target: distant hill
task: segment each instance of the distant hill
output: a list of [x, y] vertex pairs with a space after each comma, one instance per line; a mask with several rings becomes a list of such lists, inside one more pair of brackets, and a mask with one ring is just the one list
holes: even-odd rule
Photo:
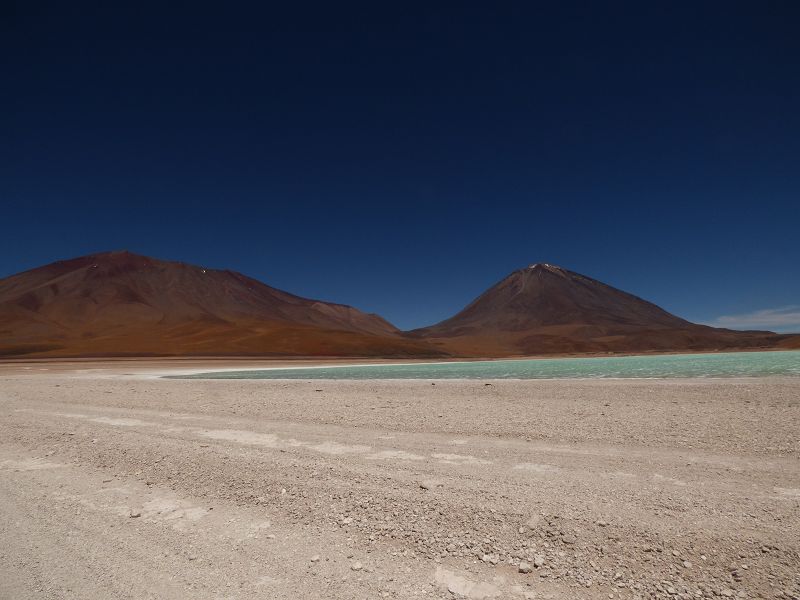
[[438, 354], [426, 342], [404, 338], [394, 326], [377, 315], [367, 314], [349, 306], [307, 299], [277, 289], [233, 271], [209, 269], [177, 262], [163, 261], [122, 251], [103, 253], [57, 262], [0, 280], [0, 355], [73, 356], [163, 355], [281, 355], [424, 356]]
[[669, 351], [793, 347], [800, 338], [765, 332], [742, 332], [694, 324], [669, 313], [654, 304], [593, 279], [554, 265], [539, 263], [514, 272], [486, 291], [456, 315], [435, 325], [409, 332], [411, 338], [429, 340], [442, 350], [456, 355], [497, 356], [563, 353]]

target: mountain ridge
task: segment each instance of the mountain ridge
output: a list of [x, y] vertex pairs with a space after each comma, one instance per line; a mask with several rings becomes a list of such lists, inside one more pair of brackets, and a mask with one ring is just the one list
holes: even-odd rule
[[59, 261], [0, 279], [0, 356], [388, 356], [410, 357], [463, 356], [490, 357], [585, 353], [744, 349], [800, 346], [800, 337], [755, 331], [741, 332], [695, 324], [672, 314], [650, 302], [592, 278], [549, 263], [536, 263], [514, 271], [487, 289], [459, 312], [435, 325], [404, 332], [379, 315], [358, 310], [352, 306], [297, 296], [232, 270], [207, 268], [177, 261], [167, 261], [123, 251], [101, 252]]
[[[130, 353], [159, 354], [294, 354], [437, 355], [422, 342], [405, 339], [394, 325], [377, 315], [365, 313], [348, 305], [304, 298], [273, 287], [235, 271], [211, 269], [176, 261], [165, 261], [124, 251], [113, 251], [87, 255], [34, 268], [0, 280], [0, 350], [3, 354], [63, 352], [82, 355]], [[283, 332], [279, 340], [275, 331]]]

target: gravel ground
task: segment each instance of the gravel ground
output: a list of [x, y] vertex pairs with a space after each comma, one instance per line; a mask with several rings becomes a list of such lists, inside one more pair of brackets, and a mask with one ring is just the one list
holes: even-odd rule
[[34, 363], [0, 364], [0, 598], [552, 598], [800, 598], [800, 379], [556, 381], [319, 381], [166, 380], [147, 376], [162, 363]]

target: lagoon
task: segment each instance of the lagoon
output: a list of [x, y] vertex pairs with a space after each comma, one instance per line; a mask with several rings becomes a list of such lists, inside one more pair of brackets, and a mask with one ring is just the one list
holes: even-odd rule
[[206, 372], [171, 377], [187, 379], [298, 379], [305, 380], [328, 379], [351, 380], [388, 379], [564, 379], [609, 378], [713, 378], [783, 376], [800, 376], [800, 351], [766, 351], [762, 352], [742, 352], [573, 358], [562, 358], [387, 364], [346, 365], [235, 370]]

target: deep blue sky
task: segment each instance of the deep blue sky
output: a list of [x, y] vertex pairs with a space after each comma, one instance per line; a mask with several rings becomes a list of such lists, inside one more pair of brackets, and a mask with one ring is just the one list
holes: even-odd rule
[[77, 255], [122, 247], [149, 255], [241, 271], [293, 293], [346, 303], [381, 314], [403, 328], [425, 325], [451, 315], [508, 272], [534, 262], [553, 262], [640, 295], [682, 316], [705, 323], [734, 314], [728, 325], [750, 324], [745, 315], [759, 311], [772, 329], [800, 328], [800, 257], [800, 2], [387, 3], [264, 3], [260, 9], [234, 3], [115, 6], [48, 6], [35, 2], [3, 3], [0, 12], [0, 276]]

